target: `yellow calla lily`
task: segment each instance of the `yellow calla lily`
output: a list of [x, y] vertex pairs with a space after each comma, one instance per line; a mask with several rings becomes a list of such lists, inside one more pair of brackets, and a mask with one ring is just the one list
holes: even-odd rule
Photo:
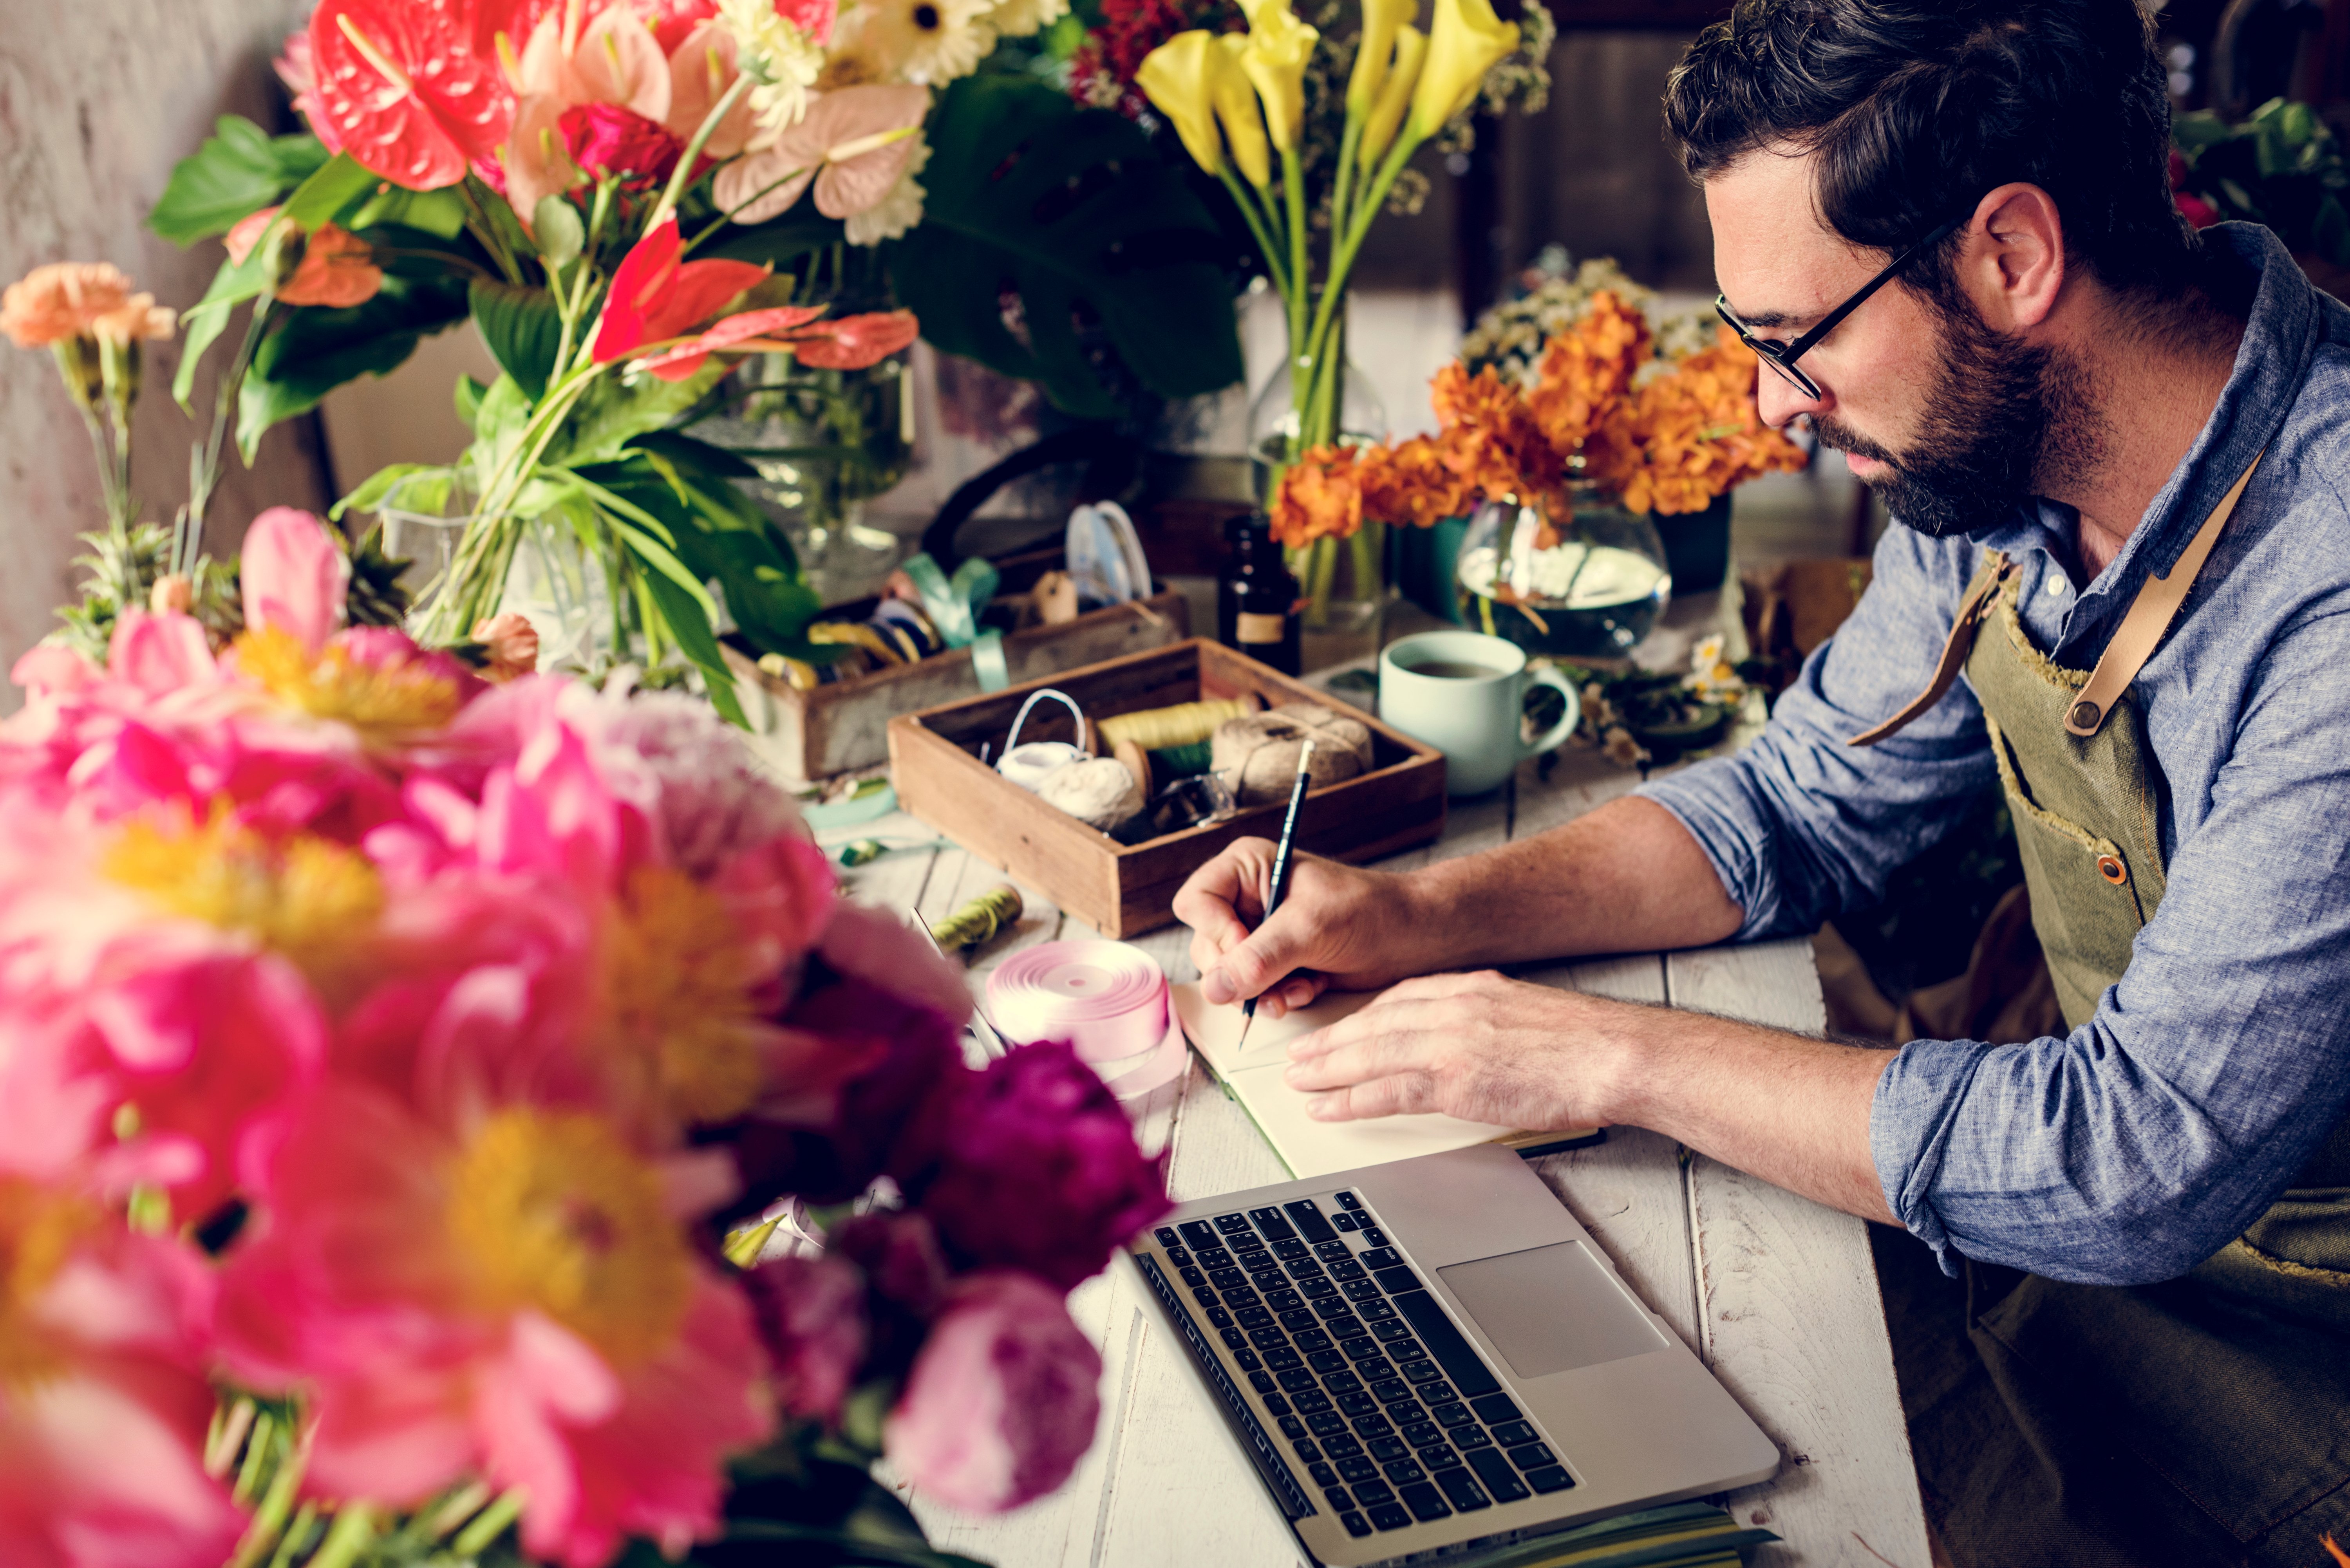
[[1246, 36], [1235, 33], [1218, 34], [1214, 40], [1221, 64], [1211, 78], [1211, 94], [1216, 117], [1221, 123], [1234, 164], [1252, 185], [1263, 190], [1272, 178], [1270, 151], [1265, 126], [1255, 92], [1243, 69], [1241, 57], [1248, 46]]
[[1364, 171], [1373, 171], [1390, 144], [1412, 99], [1428, 52], [1428, 37], [1414, 26], [1403, 26], [1395, 36], [1393, 67], [1364, 123], [1359, 147], [1359, 163]]
[[1362, 116], [1370, 112], [1377, 104], [1388, 75], [1399, 29], [1409, 25], [1417, 16], [1418, 0], [1363, 0], [1360, 39], [1345, 103], [1349, 115]]
[[1436, 0], [1428, 57], [1414, 93], [1409, 124], [1409, 136], [1417, 142], [1433, 135], [1471, 103], [1490, 68], [1517, 47], [1520, 33], [1516, 24], [1500, 22], [1488, 0]]
[[1316, 29], [1297, 20], [1284, 3], [1276, 5], [1266, 1], [1253, 14], [1246, 45], [1240, 57], [1242, 67], [1262, 101], [1269, 135], [1274, 147], [1285, 152], [1296, 145], [1303, 119], [1303, 78], [1319, 34]]
[[1223, 168], [1223, 150], [1217, 128], [1211, 88], [1215, 78], [1225, 67], [1225, 57], [1215, 47], [1215, 36], [1201, 28], [1175, 35], [1146, 56], [1136, 73], [1135, 82], [1152, 104], [1172, 123], [1187, 150], [1206, 173], [1216, 174]]
[[1245, 19], [1253, 29], [1257, 24], [1259, 13], [1270, 11], [1285, 16], [1291, 15], [1291, 0], [1238, 0]]

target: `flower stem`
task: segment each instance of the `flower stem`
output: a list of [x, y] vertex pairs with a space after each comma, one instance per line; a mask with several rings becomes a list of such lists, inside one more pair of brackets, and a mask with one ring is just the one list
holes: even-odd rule
[[686, 147], [660, 201], [643, 227], [649, 233], [673, 211], [688, 184], [703, 148], [721, 123], [751, 88], [753, 78], [746, 73], [739, 73], [734, 82], [710, 109]]
[[1252, 198], [1230, 167], [1226, 165], [1217, 170], [1265, 260], [1274, 287], [1286, 300], [1289, 291], [1286, 268], [1281, 250], [1259, 213]]
[[1327, 335], [1347, 276], [1370, 224], [1383, 204], [1387, 195], [1420, 141], [1400, 133], [1343, 233], [1338, 234], [1318, 308], [1306, 340], [1308, 355], [1318, 355]]
[[189, 498], [176, 526], [172, 570], [183, 575], [192, 574], [201, 556], [208, 502], [219, 481], [223, 448], [242, 387], [265, 335], [274, 296], [265, 290], [256, 300], [237, 354], [222, 373], [215, 389], [213, 421], [205, 442], [191, 446]]

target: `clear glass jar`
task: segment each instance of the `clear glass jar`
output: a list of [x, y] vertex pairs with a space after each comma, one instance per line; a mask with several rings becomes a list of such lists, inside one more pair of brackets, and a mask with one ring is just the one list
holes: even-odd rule
[[1544, 508], [1510, 497], [1486, 502], [1471, 515], [1456, 560], [1456, 585], [1463, 627], [1507, 639], [1534, 654], [1589, 658], [1624, 658], [1650, 630], [1670, 599], [1672, 583], [1660, 535], [1648, 516], [1626, 510], [1613, 495], [1585, 481], [1569, 481], [1572, 516], [1555, 525]]

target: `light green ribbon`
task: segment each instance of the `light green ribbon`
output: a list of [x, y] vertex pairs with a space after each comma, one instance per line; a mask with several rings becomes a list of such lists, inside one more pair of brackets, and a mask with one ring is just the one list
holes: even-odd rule
[[1011, 683], [1000, 630], [979, 628], [977, 618], [994, 596], [1001, 576], [992, 562], [977, 556], [962, 561], [950, 580], [928, 553], [917, 553], [901, 566], [921, 597], [923, 608], [948, 648], [970, 648], [974, 673], [983, 691], [1002, 691]]

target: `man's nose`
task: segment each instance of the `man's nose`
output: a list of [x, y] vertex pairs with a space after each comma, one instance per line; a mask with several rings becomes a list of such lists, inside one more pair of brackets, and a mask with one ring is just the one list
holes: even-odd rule
[[1809, 397], [1788, 379], [1767, 365], [1758, 365], [1757, 391], [1758, 413], [1763, 423], [1773, 429], [1782, 429], [1799, 415], [1823, 413], [1832, 406], [1833, 399], [1825, 395], [1816, 398]]

